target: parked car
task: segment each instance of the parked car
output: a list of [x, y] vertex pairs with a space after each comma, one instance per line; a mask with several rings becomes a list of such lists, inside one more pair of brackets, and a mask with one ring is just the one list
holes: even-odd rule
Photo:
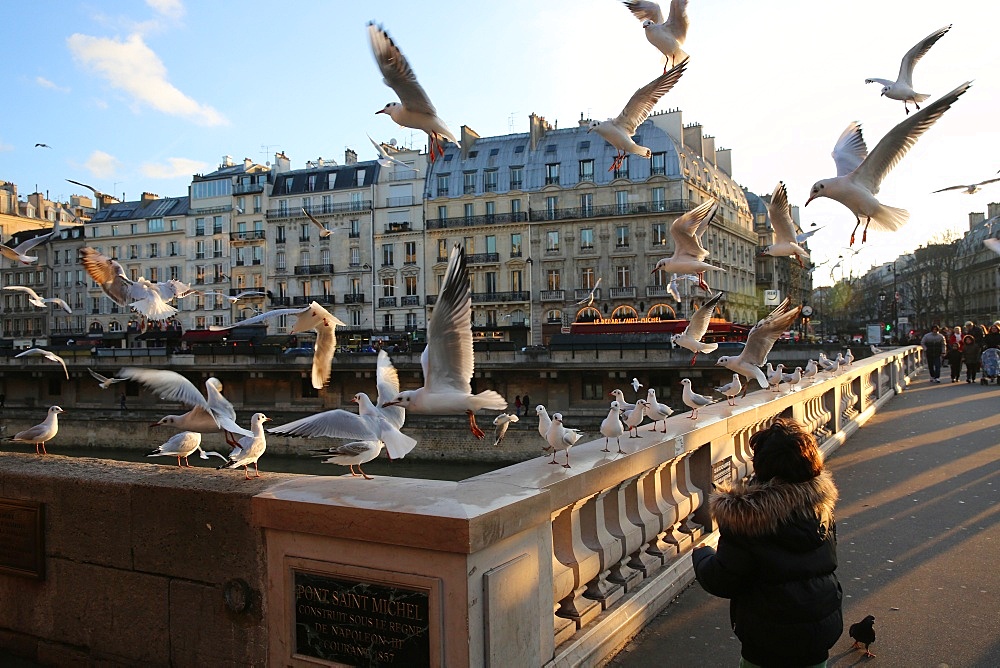
[[310, 346], [306, 347], [302, 347], [288, 348], [282, 353], [287, 356], [310, 356], [314, 354], [314, 348]]

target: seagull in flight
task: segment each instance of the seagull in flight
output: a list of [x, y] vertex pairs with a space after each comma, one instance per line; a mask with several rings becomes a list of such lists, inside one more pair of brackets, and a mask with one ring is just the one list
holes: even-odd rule
[[304, 208], [302, 208], [302, 211], [316, 227], [320, 230], [319, 235], [322, 238], [328, 238], [332, 234], [332, 230], [328, 229], [326, 226], [313, 216], [312, 217], [311, 213]]
[[[761, 388], [768, 388], [768, 379], [760, 368], [764, 363], [774, 344], [783, 332], [789, 329], [790, 325], [799, 317], [801, 306], [792, 307], [790, 298], [786, 298], [770, 314], [758, 322], [750, 331], [744, 348], [738, 356], [720, 356], [715, 365], [725, 367], [743, 376], [749, 380], [756, 380]], [[749, 385], [749, 381], [744, 387], [744, 396]]]
[[674, 220], [669, 230], [674, 244], [674, 254], [670, 257], [659, 260], [651, 273], [659, 271], [697, 274], [699, 281], [699, 286], [706, 290], [710, 289], [704, 280], [704, 272], [717, 268], [703, 261], [709, 256], [709, 251], [703, 247], [701, 239], [719, 208], [718, 202], [712, 198]]
[[957, 185], [934, 191], [932, 193], [937, 193], [956, 190], [962, 191], [966, 194], [972, 195], [982, 190], [981, 186], [1000, 181], [1000, 178], [994, 178], [972, 184], [964, 185]]
[[22, 242], [15, 247], [11, 248], [4, 244], [0, 244], [0, 255], [14, 261], [26, 265], [34, 264], [38, 260], [38, 256], [32, 256], [26, 255], [30, 250], [52, 238], [54, 233], [58, 232], [58, 220], [52, 230], [52, 232], [35, 236]]
[[152, 282], [142, 277], [135, 281], [128, 278], [122, 265], [117, 261], [90, 247], [84, 247], [79, 250], [81, 262], [89, 275], [112, 301], [121, 306], [134, 309], [150, 320], [166, 320], [177, 314], [177, 309], [167, 302], [176, 297], [191, 294], [190, 288], [179, 281]]
[[708, 353], [717, 349], [718, 343], [703, 343], [701, 340], [707, 332], [711, 317], [723, 293], [719, 292], [701, 305], [692, 316], [688, 325], [683, 332], [672, 336], [673, 343], [694, 353], [691, 362], [692, 366], [695, 362], [699, 353]]
[[588, 307], [593, 305], [595, 298], [596, 292], [601, 281], [601, 278], [599, 277], [591, 289], [588, 295], [583, 299], [577, 302], [575, 305], [576, 306]]
[[387, 168], [394, 165], [406, 170], [412, 170], [417, 173], [420, 171], [413, 167], [412, 167], [398, 160], [386, 152], [382, 145], [375, 141], [371, 136], [366, 134], [373, 146], [374, 146], [378, 156], [377, 161], [381, 166]]
[[39, 147], [43, 148], [47, 148], [51, 149], [51, 146], [48, 145], [44, 143], [37, 143], [33, 146], [36, 148], [40, 148]]
[[110, 378], [98, 373], [91, 368], [87, 368], [90, 374], [98, 383], [101, 389], [108, 389], [113, 384], [124, 382], [128, 379], [123, 378], [111, 377]]
[[657, 3], [650, 0], [625, 0], [623, 4], [641, 21], [648, 41], [665, 56], [664, 73], [667, 67], [685, 58], [687, 54], [682, 49], [688, 29], [687, 5], [689, 0], [670, 0], [669, 16], [664, 20], [661, 8]]
[[784, 182], [779, 182], [773, 191], [771, 199], [767, 206], [768, 214], [775, 236], [775, 242], [767, 246], [761, 251], [761, 255], [768, 255], [776, 257], [785, 256], [793, 256], [804, 269], [803, 257], [809, 258], [809, 253], [799, 245], [796, 237], [795, 226]]
[[27, 295], [27, 301], [34, 306], [41, 308], [45, 308], [47, 304], [52, 304], [62, 308], [67, 314], [72, 314], [72, 311], [68, 304], [62, 299], [57, 297], [43, 298], [38, 295], [34, 290], [29, 287], [23, 286], [6, 286], [2, 289], [23, 292]]
[[410, 412], [436, 415], [467, 414], [470, 430], [477, 439], [483, 439], [486, 433], [476, 424], [475, 413], [483, 409], [504, 411], [508, 402], [494, 390], [485, 390], [473, 395], [471, 385], [474, 369], [471, 308], [472, 298], [464, 249], [456, 244], [452, 250], [438, 297], [428, 325], [427, 344], [421, 356], [424, 384], [421, 388], [403, 391], [382, 406], [400, 405]]
[[676, 302], [680, 303], [682, 300], [679, 289], [679, 282], [684, 281], [699, 282], [699, 277], [692, 274], [679, 275], [674, 273], [666, 288], [667, 291]]
[[688, 61], [685, 60], [636, 91], [617, 118], [602, 121], [590, 120], [588, 132], [595, 131], [618, 151], [609, 171], [619, 169], [628, 153], [632, 153], [648, 159], [652, 154], [651, 149], [636, 144], [632, 139], [638, 127], [645, 121], [660, 98], [674, 87], [683, 74]]
[[216, 291], [208, 291], [201, 293], [205, 296], [220, 296], [227, 300], [231, 304], [236, 304], [241, 299], [254, 296], [267, 296], [266, 292], [258, 290], [249, 290], [240, 292], [236, 295], [232, 296]]
[[929, 98], [928, 94], [916, 93], [913, 87], [912, 77], [914, 68], [917, 63], [942, 36], [949, 31], [952, 26], [950, 24], [929, 35], [912, 47], [904, 56], [901, 63], [897, 80], [893, 81], [885, 79], [875, 78], [865, 79], [865, 83], [878, 83], [883, 85], [881, 95], [895, 100], [903, 101], [906, 114], [910, 113], [908, 103], [912, 102], [917, 110], [921, 109], [919, 103]]
[[457, 137], [437, 115], [436, 110], [424, 90], [418, 82], [415, 74], [404, 56], [382, 27], [371, 21], [368, 25], [369, 40], [376, 62], [383, 76], [383, 82], [395, 91], [401, 102], [390, 102], [375, 114], [384, 113], [391, 117], [398, 125], [424, 131], [429, 136], [429, 150], [431, 162], [444, 153], [443, 141], [448, 140], [460, 147]]
[[825, 226], [820, 226], [807, 232], [801, 232], [795, 235], [795, 241], [797, 244], [801, 244], [807, 240], [816, 233], [825, 227]]
[[862, 241], [865, 242], [868, 226], [873, 223], [876, 229], [895, 231], [908, 221], [909, 214], [906, 210], [882, 205], [876, 198], [882, 181], [889, 172], [904, 156], [924, 132], [934, 124], [970, 86], [972, 82], [966, 82], [901, 122], [884, 136], [869, 156], [859, 123], [852, 122], [841, 135], [834, 148], [833, 154], [838, 176], [815, 182], [805, 206], [818, 197], [826, 197], [836, 200], [852, 211], [857, 222], [850, 240], [852, 246], [863, 216], [866, 220]]
[[518, 415], [514, 414], [501, 413], [493, 420], [494, 428], [494, 434], [493, 443], [494, 447], [498, 446], [504, 439], [510, 424], [510, 423], [519, 421]]
[[31, 348], [20, 353], [14, 356], [15, 358], [19, 358], [27, 356], [42, 356], [51, 361], [61, 364], [67, 380], [70, 378], [68, 372], [64, 359], [53, 352], [38, 348]]

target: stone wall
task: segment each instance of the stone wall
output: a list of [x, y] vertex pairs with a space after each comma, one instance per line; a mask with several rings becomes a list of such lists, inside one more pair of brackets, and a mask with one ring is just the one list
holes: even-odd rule
[[[99, 665], [266, 666], [267, 645], [263, 532], [251, 523], [250, 499], [267, 486], [290, 476], [271, 474], [260, 480], [245, 481], [240, 470], [222, 477], [211, 470], [145, 466], [119, 462], [0, 452], [0, 498], [44, 503], [45, 577], [39, 580], [0, 573], [0, 646], [45, 665]], [[249, 592], [247, 610], [228, 609], [223, 594], [227, 587], [238, 608], [241, 594]]]

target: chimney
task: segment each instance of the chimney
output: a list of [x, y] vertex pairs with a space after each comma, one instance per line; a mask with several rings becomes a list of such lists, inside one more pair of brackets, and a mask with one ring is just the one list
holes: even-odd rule
[[468, 153], [472, 148], [480, 137], [474, 130], [464, 124], [460, 129], [461, 157], [463, 160], [467, 158]]
[[986, 218], [984, 213], [980, 212], [969, 212], [969, 228], [970, 230], [974, 229], [977, 225], [983, 223]]
[[357, 163], [357, 153], [353, 150], [348, 147], [345, 151], [345, 165], [352, 165]]
[[991, 219], [1000, 216], [1000, 203], [988, 203], [988, 209], [987, 218]]
[[584, 114], [585, 113], [581, 112], [579, 121], [578, 122], [578, 126], [581, 127], [588, 127], [590, 122], [590, 119], [586, 119], [584, 118]]
[[693, 123], [684, 127], [683, 134], [683, 144], [695, 152], [700, 157], [704, 156], [702, 141], [702, 126], [698, 123]]
[[665, 112], [653, 114], [650, 117], [654, 125], [666, 132], [671, 139], [678, 144], [683, 144], [683, 136], [682, 113], [680, 108], [670, 109]]
[[234, 166], [233, 158], [229, 155], [225, 155], [222, 159], [221, 168], [230, 167]]
[[715, 154], [716, 158], [715, 162], [718, 168], [722, 170], [728, 176], [732, 177], [731, 154], [731, 150], [729, 149], [720, 148], [716, 150]]
[[284, 173], [290, 171], [290, 160], [283, 152], [275, 153], [274, 166], [274, 172], [277, 174]]
[[547, 130], [552, 128], [546, 121], [544, 117], [539, 116], [533, 112], [529, 116], [529, 138], [530, 150], [535, 151], [539, 143], [544, 137]]
[[253, 164], [251, 159], [247, 157], [245, 157], [243, 163], [244, 161], [244, 168], [245, 170], [249, 170], [252, 166]]
[[318, 156], [317, 160], [317, 164], [320, 168], [321, 167], [325, 166], [325, 162], [323, 158]]
[[149, 192], [143, 192], [141, 196], [141, 202], [144, 204], [160, 199], [159, 195]]
[[713, 165], [716, 165], [716, 152], [715, 139], [713, 136], [705, 135], [702, 140], [702, 143], [704, 151], [704, 156], [705, 160]]

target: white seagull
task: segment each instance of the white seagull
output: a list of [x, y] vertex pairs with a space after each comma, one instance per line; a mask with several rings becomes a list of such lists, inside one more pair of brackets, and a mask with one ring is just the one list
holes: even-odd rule
[[384, 113], [390, 116], [398, 125], [424, 131], [429, 137], [429, 156], [432, 163], [436, 160], [436, 155], [444, 155], [443, 140], [447, 139], [461, 147], [456, 136], [437, 115], [436, 110], [422, 87], [404, 56], [383, 28], [371, 22], [368, 26], [369, 39], [374, 57], [383, 77], [383, 82], [395, 91], [401, 102], [390, 102], [375, 114]]
[[638, 379], [634, 377], [632, 380], [632, 386], [635, 393], [638, 393], [639, 389], [639, 388], [643, 387], [643, 385]]
[[626, 413], [637, 406], [635, 403], [630, 403], [625, 400], [624, 394], [621, 390], [616, 388], [609, 393], [619, 404], [625, 414]]
[[913, 70], [916, 64], [943, 35], [949, 31], [951, 24], [937, 30], [926, 37], [909, 49], [902, 59], [896, 81], [878, 78], [865, 78], [865, 83], [878, 83], [883, 85], [880, 95], [896, 100], [903, 101], [906, 114], [909, 114], [908, 103], [912, 102], [917, 110], [921, 109], [919, 103], [929, 98], [928, 94], [916, 93], [913, 87]]
[[493, 443], [494, 447], [498, 446], [504, 439], [510, 424], [510, 423], [519, 421], [519, 416], [505, 413], [502, 413], [493, 420], [494, 428], [494, 434]]
[[[800, 232], [795, 235], [795, 240], [796, 244], [801, 244], [807, 240], [812, 236], [825, 227], [825, 225], [814, 228], [807, 232]], [[813, 267], [822, 265], [830, 261], [828, 260], [818, 265], [813, 265]]]
[[55, 437], [58, 432], [58, 414], [65, 412], [61, 407], [54, 405], [49, 408], [45, 420], [39, 424], [22, 431], [7, 439], [9, 441], [31, 443], [35, 445], [36, 450], [36, 454], [47, 454], [45, 443]]
[[47, 304], [53, 304], [61, 308], [69, 314], [73, 314], [71, 308], [63, 299], [57, 297], [41, 298], [34, 290], [29, 287], [23, 286], [6, 286], [2, 289], [23, 292], [27, 295], [27, 301], [34, 306], [41, 308], [45, 308]]
[[803, 372], [802, 367], [795, 367], [794, 371], [790, 374], [783, 374], [782, 381], [789, 385], [789, 391], [792, 391], [797, 384], [801, 381]]
[[727, 403], [731, 406], [735, 406], [735, 398], [739, 395], [742, 390], [742, 385], [739, 373], [733, 373], [732, 382], [722, 386], [714, 388], [715, 391], [727, 397]]
[[69, 380], [69, 376], [65, 361], [59, 355], [43, 349], [37, 348], [33, 348], [24, 351], [14, 356], [16, 358], [28, 356], [42, 356], [51, 361], [61, 364], [67, 380]]
[[[266, 292], [258, 290], [244, 290], [235, 295], [231, 296], [223, 293], [212, 291], [208, 291], [201, 293], [205, 296], [221, 296], [231, 304], [236, 304], [241, 299], [254, 296], [267, 296]], [[243, 326], [242, 320], [237, 326]], [[180, 295], [184, 297], [188, 295]]]
[[112, 377], [109, 378], [98, 373], [91, 368], [88, 368], [88, 371], [93, 378], [97, 380], [101, 389], [108, 389], [113, 384], [123, 382], [128, 379]]
[[683, 386], [682, 397], [683, 403], [693, 410], [688, 417], [691, 419], [697, 419], [698, 410], [702, 407], [715, 403], [714, 399], [694, 392], [691, 388], [691, 380], [687, 378], [682, 378], [681, 382]]
[[[755, 379], [761, 388], [768, 389], [768, 380], [760, 368], [764, 363], [774, 344], [783, 332], [799, 317], [800, 307], [791, 308], [791, 300], [787, 297], [769, 315], [758, 322], [750, 331], [744, 348], [738, 356], [720, 356], [716, 362], [716, 366], [723, 366], [749, 379]], [[749, 383], [744, 385], [743, 396], [746, 393]]]
[[870, 348], [873, 355], [879, 354], [883, 352], [883, 350], [875, 345], [874, 344], [870, 344]]
[[852, 366], [854, 359], [855, 359], [852, 351], [849, 347], [844, 354], [844, 359], [845, 365], [849, 367]]
[[401, 405], [409, 412], [437, 415], [467, 414], [471, 432], [476, 438], [483, 439], [486, 433], [476, 424], [475, 413], [480, 410], [505, 410], [508, 402], [494, 390], [486, 390], [472, 395], [471, 382], [474, 371], [471, 306], [472, 300], [469, 276], [464, 249], [457, 244], [453, 247], [437, 301], [428, 324], [427, 343], [421, 355], [424, 386], [418, 389], [402, 391], [393, 400], [383, 405]]
[[[0, 244], [0, 255], [14, 261], [26, 265], [34, 264], [38, 260], [38, 256], [30, 256], [26, 254], [37, 246], [47, 241], [52, 238], [53, 232], [43, 233], [22, 242], [15, 247], [11, 248], [4, 244]], [[58, 228], [58, 224], [53, 229]]]
[[320, 238], [327, 238], [332, 235], [332, 230], [328, 229], [324, 224], [317, 219], [308, 211], [304, 208], [301, 208], [302, 212], [319, 230], [319, 234]]
[[399, 406], [377, 407], [399, 394], [399, 383], [398, 374], [385, 350], [380, 350], [377, 357], [376, 379], [377, 401], [374, 405], [366, 393], [357, 393], [350, 400], [358, 405], [359, 411], [355, 413], [341, 409], [326, 411], [279, 426], [267, 429], [270, 433], [308, 437], [323, 437], [380, 441], [384, 444], [391, 459], [401, 459], [414, 448], [418, 441], [400, 432], [405, 422], [405, 410]]
[[206, 392], [203, 396], [192, 382], [178, 373], [168, 370], [150, 369], [134, 367], [125, 367], [119, 370], [117, 377], [138, 382], [154, 392], [163, 400], [181, 402], [192, 409], [183, 415], [166, 415], [150, 427], [166, 426], [182, 431], [193, 431], [201, 433], [224, 432], [228, 444], [232, 445], [236, 443], [231, 434], [250, 436], [250, 432], [237, 424], [235, 410], [231, 403], [222, 395], [222, 382], [212, 376], [205, 381]]
[[251, 435], [241, 438], [230, 454], [228, 460], [217, 468], [235, 469], [241, 466], [245, 468], [245, 478], [249, 481], [248, 466], [252, 463], [255, 467], [255, 477], [260, 477], [257, 461], [264, 454], [266, 447], [266, 438], [263, 423], [272, 419], [259, 412], [251, 416]]
[[652, 431], [656, 431], [656, 422], [661, 420], [664, 422], [662, 430], [664, 434], [666, 430], [666, 418], [673, 414], [674, 410], [666, 404], [658, 401], [654, 388], [648, 388], [646, 399], [647, 405], [645, 409], [646, 416], [653, 420], [653, 426]]
[[638, 127], [645, 121], [660, 98], [672, 88], [683, 75], [687, 62], [685, 60], [635, 92], [623, 110], [616, 118], [603, 121], [590, 120], [588, 132], [595, 131], [617, 150], [617, 154], [608, 172], [620, 168], [625, 157], [630, 153], [649, 159], [652, 154], [651, 149], [636, 144], [632, 139]]
[[775, 242], [767, 246], [761, 251], [761, 255], [768, 255], [778, 257], [794, 257], [798, 262], [800, 267], [804, 267], [803, 258], [808, 258], [809, 254], [797, 241], [795, 225], [787, 195], [787, 191], [783, 182], [779, 182], [773, 191], [771, 199], [767, 206], [768, 214], [775, 236]]
[[694, 365], [698, 354], [712, 352], [718, 348], [718, 343], [703, 343], [701, 340], [707, 332], [712, 314], [723, 293], [719, 292], [700, 306], [691, 317], [688, 325], [683, 332], [672, 336], [673, 343], [694, 353], [690, 364]]
[[869, 225], [874, 224], [876, 229], [895, 231], [907, 222], [909, 214], [906, 210], [883, 205], [876, 198], [882, 181], [889, 172], [903, 157], [925, 131], [933, 125], [970, 86], [967, 81], [897, 125], [884, 136], [869, 156], [859, 123], [852, 122], [840, 136], [832, 154], [837, 168], [837, 177], [819, 180], [813, 185], [805, 206], [818, 197], [828, 197], [846, 206], [856, 217], [856, 224], [850, 240], [852, 246], [863, 216], [866, 220], [862, 241], [866, 242], [866, 233]]
[[625, 429], [621, 417], [621, 409], [617, 401], [611, 401], [610, 410], [608, 415], [601, 423], [600, 428], [600, 432], [605, 438], [605, 447], [600, 451], [605, 452], [611, 452], [608, 446], [610, 438], [616, 438], [619, 454], [625, 454], [620, 445], [620, 436], [624, 434]]
[[[330, 447], [329, 449], [313, 450], [320, 457], [328, 457], [321, 463], [349, 466], [352, 478], [360, 475], [369, 480], [374, 479], [363, 472], [361, 465], [377, 458], [385, 444], [379, 440], [361, 440]], [[354, 470], [356, 465], [358, 473]]]
[[776, 392], [780, 392], [780, 385], [783, 381], [784, 364], [779, 363], [776, 368], [772, 368], [771, 362], [767, 364], [767, 365], [765, 374], [768, 380], [768, 385], [770, 389]]
[[280, 316], [295, 316], [296, 320], [290, 329], [289, 334], [296, 334], [311, 330], [316, 331], [316, 340], [311, 371], [311, 379], [314, 389], [321, 389], [328, 383], [332, 370], [332, 362], [336, 348], [335, 327], [347, 325], [313, 300], [309, 305], [302, 308], [274, 309], [241, 321], [227, 327], [210, 327], [216, 331], [241, 327], [267, 321]]
[[934, 191], [932, 193], [937, 193], [956, 190], [960, 190], [967, 194], [975, 194], [981, 190], [981, 186], [993, 183], [1000, 181], [1000, 178], [994, 178], [972, 184], [964, 185], [958, 185], [949, 187]]
[[[541, 437], [545, 439], [547, 435], [549, 427], [551, 426], [551, 419], [544, 405], [540, 404], [536, 406], [535, 411], [539, 419], [538, 427], [538, 431]], [[544, 450], [550, 450], [547, 446]]]
[[995, 253], [1000, 254], [1000, 239], [992, 238], [986, 238], [983, 242], [984, 246]]
[[104, 255], [91, 247], [84, 247], [79, 250], [81, 262], [90, 276], [111, 300], [120, 306], [134, 309], [150, 320], [166, 320], [177, 314], [177, 309], [166, 302], [177, 296], [175, 286], [172, 282], [155, 283], [141, 277], [136, 282], [128, 278], [123, 267], [118, 261]]
[[670, 281], [666, 287], [667, 292], [671, 295], [676, 302], [680, 303], [682, 300], [679, 289], [679, 282], [682, 281], [701, 282], [698, 276], [691, 274], [680, 275], [673, 273]]
[[419, 173], [419, 170], [404, 163], [398, 160], [386, 152], [382, 145], [376, 142], [370, 135], [366, 135], [376, 150], [378, 155], [377, 162], [383, 167], [387, 168], [394, 165], [401, 168]]
[[[167, 456], [175, 456], [179, 467], [191, 467], [188, 458], [196, 452], [199, 452], [202, 459], [209, 459], [210, 454], [226, 460], [225, 456], [213, 451], [207, 452], [201, 449], [202, 433], [186, 431], [177, 433], [157, 448], [149, 453], [146, 457]], [[180, 463], [183, 457], [184, 463]]]
[[556, 464], [555, 458], [558, 451], [565, 451], [566, 455], [566, 463], [562, 465], [565, 468], [570, 468], [569, 459], [569, 449], [582, 438], [582, 433], [575, 429], [565, 428], [563, 424], [563, 416], [559, 413], [552, 414], [552, 423], [547, 434], [546, 439], [550, 447], [553, 451], [552, 460], [548, 463]]
[[815, 378], [818, 373], [819, 369], [817, 362], [814, 360], [810, 359], [802, 373], [802, 379], [811, 379]]
[[664, 70], [671, 65], [686, 57], [686, 53], [682, 49], [688, 29], [688, 18], [686, 12], [688, 0], [671, 0], [668, 18], [664, 20], [660, 6], [651, 0], [625, 0], [623, 4], [641, 21], [648, 41], [664, 55], [666, 59]]
[[658, 261], [651, 273], [659, 271], [696, 274], [699, 279], [699, 286], [706, 290], [709, 289], [703, 278], [705, 271], [718, 268], [703, 261], [709, 256], [709, 251], [704, 248], [701, 242], [701, 238], [718, 209], [718, 203], [714, 198], [710, 198], [702, 204], [674, 220], [669, 228], [674, 245], [674, 252], [672, 256]]
[[589, 294], [583, 299], [577, 302], [574, 306], [590, 306], [594, 303], [596, 292], [601, 281], [600, 276], [590, 290]]
[[625, 421], [625, 427], [629, 430], [630, 438], [635, 438], [640, 437], [638, 433], [638, 428], [647, 416], [646, 411], [649, 407], [649, 402], [645, 399], [639, 399], [631, 410], [624, 411]]

